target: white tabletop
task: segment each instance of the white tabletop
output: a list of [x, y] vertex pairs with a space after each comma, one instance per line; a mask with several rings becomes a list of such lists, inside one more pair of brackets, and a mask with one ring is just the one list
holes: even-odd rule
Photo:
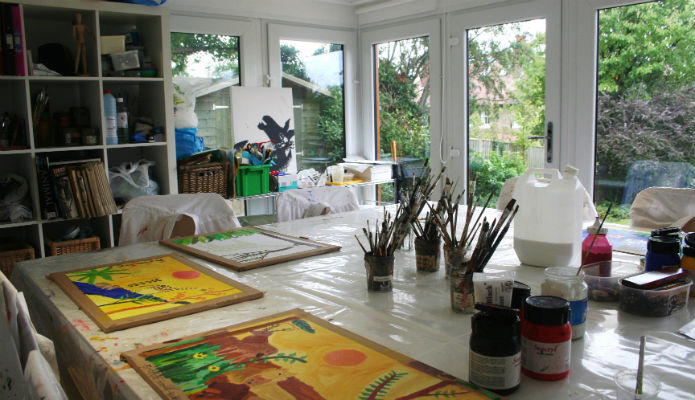
[[[415, 266], [414, 250], [401, 250], [395, 254], [393, 292], [377, 293], [368, 291], [362, 251], [354, 238], [366, 224], [366, 220], [374, 221], [382, 216], [383, 208], [370, 208], [357, 211], [262, 226], [267, 229], [342, 246], [340, 251], [242, 272], [235, 272], [210, 262], [188, 256], [197, 262], [238, 281], [265, 292], [263, 298], [107, 334], [103, 333], [58, 286], [45, 278], [48, 273], [172, 253], [171, 249], [153, 242], [103, 250], [98, 252], [44, 258], [18, 264], [12, 280], [27, 297], [36, 327], [55, 341], [59, 358], [71, 371], [83, 390], [96, 398], [157, 399], [158, 395], [136, 372], [119, 359], [121, 353], [135, 348], [227, 326], [294, 308], [299, 308], [387, 347], [461, 378], [467, 380], [471, 315], [451, 311], [448, 282], [444, 276], [443, 260], [439, 271], [434, 273], [417, 273]], [[520, 389], [508, 397], [514, 399], [610, 399], [616, 396], [613, 377], [619, 370], [637, 367], [639, 336], [647, 335], [645, 374], [656, 374], [661, 382], [660, 399], [695, 399], [695, 342], [677, 334], [677, 329], [695, 318], [695, 303], [691, 299], [687, 308], [667, 317], [657, 318], [640, 317], [620, 311], [617, 303], [602, 303], [590, 301], [584, 338], [572, 342], [572, 360], [569, 377], [558, 381], [541, 381], [523, 375]], [[543, 269], [521, 265], [513, 250], [511, 229], [485, 270], [515, 270], [516, 280], [529, 284], [533, 295], [539, 295]], [[615, 252], [613, 258], [637, 261], [637, 257]]]

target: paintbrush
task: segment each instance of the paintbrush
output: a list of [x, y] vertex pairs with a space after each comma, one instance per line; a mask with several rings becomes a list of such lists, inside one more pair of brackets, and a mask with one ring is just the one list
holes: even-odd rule
[[605, 221], [611, 210], [612, 206], [613, 203], [610, 203], [604, 216], [589, 246], [586, 251], [582, 257], [580, 266], [577, 270], [576, 276], [577, 275], [578, 276], [584, 265], [584, 262], [588, 256], [598, 236], [598, 231], [599, 233]]
[[644, 356], [646, 341], [646, 336], [641, 336], [640, 341], [640, 346], [638, 363], [638, 367], [636, 376], [635, 399], [640, 399], [643, 392], [643, 372]]

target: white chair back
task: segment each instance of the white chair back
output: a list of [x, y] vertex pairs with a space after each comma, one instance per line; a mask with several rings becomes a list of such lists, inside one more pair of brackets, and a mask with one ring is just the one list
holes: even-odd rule
[[286, 221], [327, 214], [358, 210], [359, 204], [357, 197], [352, 189], [347, 187], [312, 187], [312, 188], [288, 190], [283, 192], [276, 199], [278, 222]]

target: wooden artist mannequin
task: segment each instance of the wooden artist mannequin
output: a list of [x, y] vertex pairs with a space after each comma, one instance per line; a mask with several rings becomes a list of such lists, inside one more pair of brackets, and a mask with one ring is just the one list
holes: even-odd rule
[[74, 69], [74, 74], [77, 76], [80, 62], [81, 60], [82, 67], [82, 77], [87, 75], [86, 49], [85, 30], [93, 38], [93, 34], [88, 26], [82, 23], [82, 13], [76, 13], [72, 30], [73, 38], [76, 43], [76, 51]]

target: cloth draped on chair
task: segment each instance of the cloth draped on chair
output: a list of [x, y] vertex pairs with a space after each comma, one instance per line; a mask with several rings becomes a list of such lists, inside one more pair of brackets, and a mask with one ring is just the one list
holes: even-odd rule
[[358, 210], [359, 204], [356, 196], [352, 189], [345, 187], [312, 187], [312, 188], [289, 190], [281, 193], [276, 199], [278, 222], [280, 222], [327, 214]]
[[672, 226], [684, 227], [690, 221], [695, 218], [695, 189], [663, 187], [651, 187], [641, 191], [636, 195], [629, 212], [631, 222], [631, 226], [655, 229]]
[[130, 200], [124, 207], [118, 245], [123, 246], [140, 242], [152, 241], [171, 238], [177, 227], [190, 221], [190, 227], [181, 231], [178, 235], [202, 234], [233, 229], [241, 226], [232, 209], [221, 195], [214, 193], [199, 193], [195, 194], [186, 194], [142, 196]]

